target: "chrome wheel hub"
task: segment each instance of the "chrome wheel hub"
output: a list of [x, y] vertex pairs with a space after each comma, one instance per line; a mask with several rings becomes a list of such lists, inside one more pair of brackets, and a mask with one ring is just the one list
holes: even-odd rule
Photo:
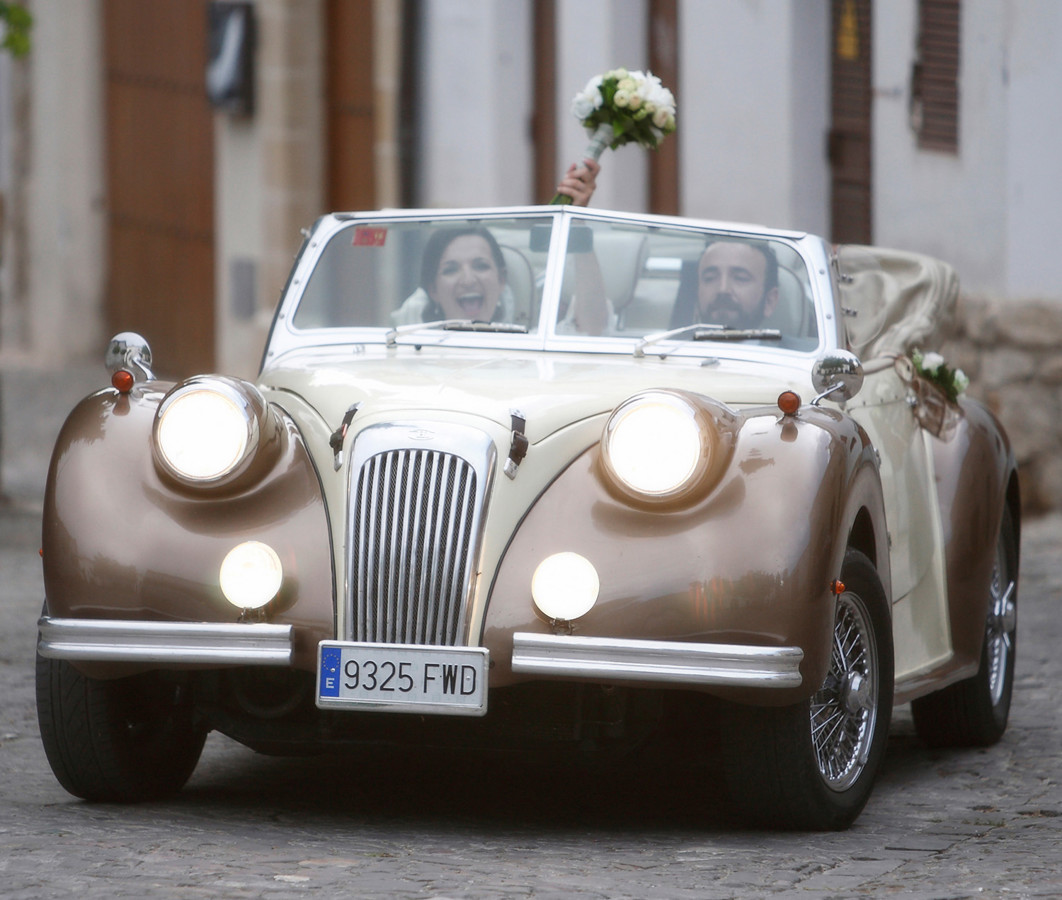
[[871, 626], [863, 605], [854, 594], [846, 592], [838, 598], [830, 670], [821, 688], [811, 699], [811, 737], [820, 773], [830, 789], [841, 791], [851, 787], [859, 777], [869, 757], [877, 715], [878, 681], [878, 664]]
[[1001, 536], [993, 571], [986, 628], [987, 660], [989, 668], [988, 681], [992, 704], [996, 705], [1001, 701], [1007, 682], [1007, 670], [1014, 647], [1017, 618], [1015, 583], [1010, 576]]

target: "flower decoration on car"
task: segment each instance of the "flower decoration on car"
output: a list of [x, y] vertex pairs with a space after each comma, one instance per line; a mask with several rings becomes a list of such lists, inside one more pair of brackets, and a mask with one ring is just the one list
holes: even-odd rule
[[952, 403], [957, 402], [959, 395], [963, 393], [969, 385], [969, 379], [961, 368], [950, 368], [941, 354], [934, 352], [924, 353], [917, 349], [912, 352], [911, 357], [916, 373], [939, 388]]
[[[676, 104], [672, 92], [662, 84], [661, 80], [650, 72], [618, 68], [591, 78], [583, 90], [576, 94], [571, 103], [572, 113], [587, 130], [590, 141], [582, 157], [598, 160], [606, 148], [617, 149], [632, 141], [647, 149], [657, 149], [661, 141], [676, 129]], [[557, 204], [571, 203], [572, 198], [564, 194], [557, 194], [550, 203]]]

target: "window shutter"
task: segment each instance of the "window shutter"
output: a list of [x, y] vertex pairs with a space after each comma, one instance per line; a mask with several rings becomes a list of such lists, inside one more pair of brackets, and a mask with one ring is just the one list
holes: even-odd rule
[[919, 0], [919, 28], [917, 57], [912, 77], [911, 108], [911, 120], [920, 148], [954, 153], [958, 152], [960, 29], [960, 0]]

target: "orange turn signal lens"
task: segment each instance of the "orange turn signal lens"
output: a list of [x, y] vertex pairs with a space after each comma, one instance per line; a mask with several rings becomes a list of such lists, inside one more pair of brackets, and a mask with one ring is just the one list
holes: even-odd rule
[[782, 413], [786, 415], [794, 415], [799, 409], [802, 404], [800, 396], [796, 393], [792, 391], [784, 391], [778, 397], [777, 404]]
[[117, 389], [120, 393], [125, 394], [129, 393], [134, 385], [135, 381], [132, 373], [127, 370], [121, 369], [114, 372], [111, 379], [112, 386]]

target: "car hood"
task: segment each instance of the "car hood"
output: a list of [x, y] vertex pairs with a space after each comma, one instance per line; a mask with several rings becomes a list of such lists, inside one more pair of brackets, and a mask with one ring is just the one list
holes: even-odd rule
[[284, 394], [295, 394], [334, 428], [352, 404], [359, 404], [358, 419], [453, 413], [486, 418], [508, 428], [513, 410], [525, 416], [528, 437], [534, 443], [575, 422], [607, 413], [629, 396], [649, 388], [674, 388], [708, 396], [734, 407], [774, 403], [782, 389], [810, 390], [807, 370], [795, 367], [788, 361], [751, 363], [747, 360], [721, 360], [705, 366], [703, 358], [634, 358], [624, 355], [424, 349], [399, 348], [388, 355], [348, 349], [341, 353], [286, 356], [282, 363], [261, 373], [260, 385], [282, 403]]

